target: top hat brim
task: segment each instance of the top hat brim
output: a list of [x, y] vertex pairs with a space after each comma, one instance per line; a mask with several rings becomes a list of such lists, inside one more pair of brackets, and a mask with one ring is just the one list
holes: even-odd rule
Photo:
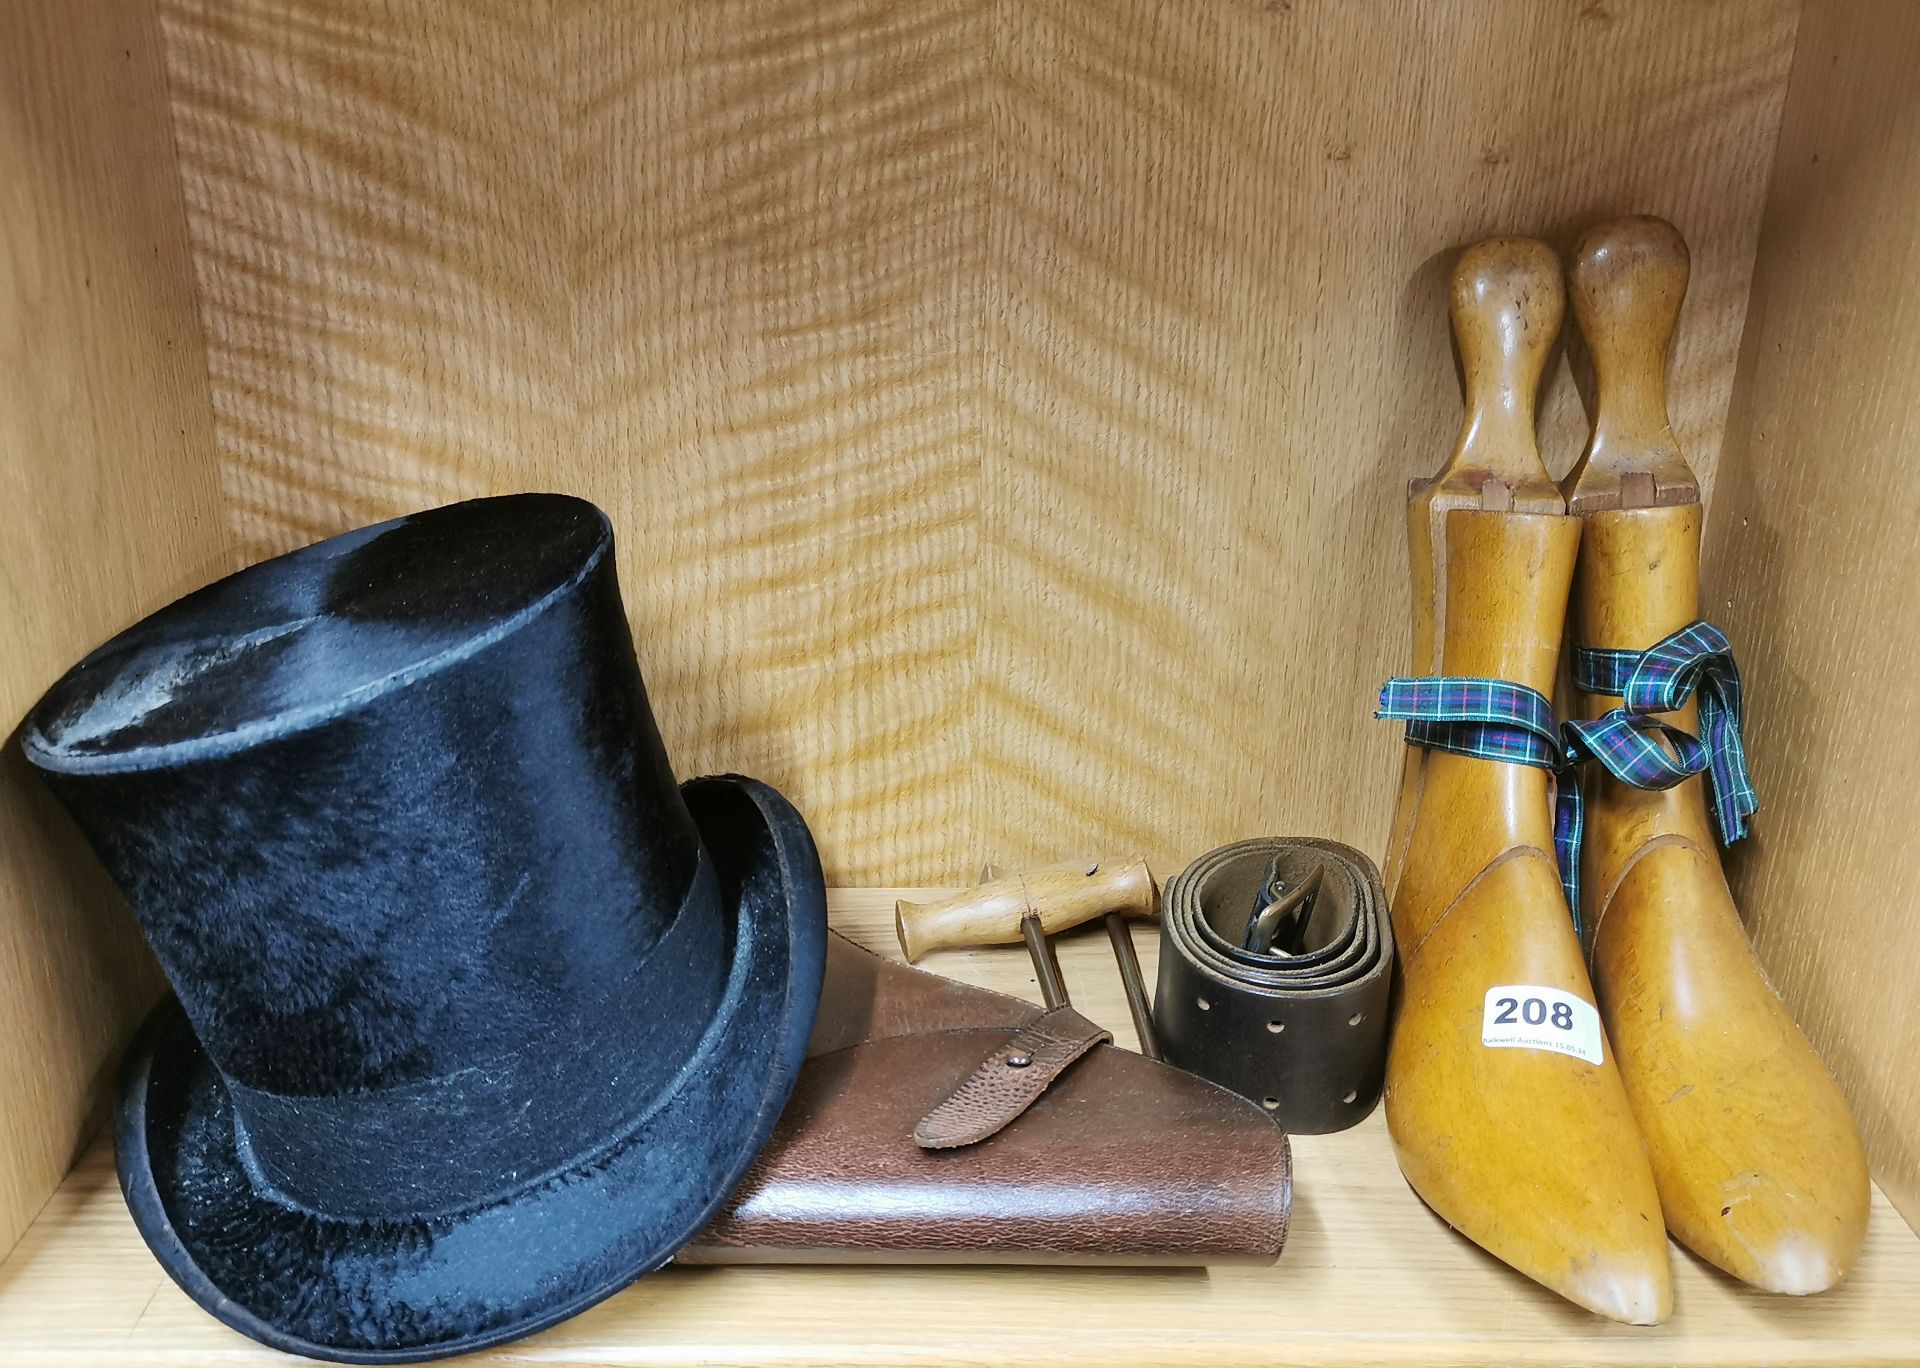
[[825, 892], [817, 854], [799, 813], [774, 790], [753, 780], [732, 776], [691, 781], [682, 790], [718, 873], [725, 907], [735, 918], [734, 957], [726, 995], [694, 1058], [626, 1130], [578, 1161], [497, 1202], [452, 1215], [376, 1220], [342, 1219], [309, 1212], [258, 1190], [242, 1164], [227, 1089], [175, 1003], [160, 1009], [130, 1053], [116, 1116], [118, 1176], [137, 1227], [170, 1276], [210, 1314], [249, 1337], [295, 1354], [349, 1363], [407, 1363], [484, 1349], [541, 1330], [598, 1302], [665, 1262], [708, 1222], [764, 1145], [795, 1083], [818, 1004], [825, 954]]

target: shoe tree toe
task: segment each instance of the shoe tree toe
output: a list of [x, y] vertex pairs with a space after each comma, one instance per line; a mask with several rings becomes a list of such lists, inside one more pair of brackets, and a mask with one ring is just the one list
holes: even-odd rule
[[1587, 997], [1590, 991], [1572, 932], [1545, 919], [1566, 917], [1557, 871], [1544, 853], [1520, 850], [1495, 864], [1465, 892], [1409, 959], [1388, 1065], [1387, 1118], [1401, 1168], [1420, 1197], [1454, 1228], [1535, 1281], [1592, 1312], [1630, 1324], [1656, 1324], [1672, 1309], [1669, 1255], [1657, 1198], [1632, 1115], [1609, 1053], [1602, 1066], [1548, 1051], [1487, 1048], [1480, 1040], [1486, 989], [1497, 984], [1539, 984]]
[[1742, 929], [1716, 858], [1686, 840], [1670, 840], [1645, 851], [1621, 878], [1600, 923], [1595, 942], [1596, 979], [1606, 985], [1608, 1031], [1633, 1068], [1621, 1071], [1631, 1104], [1646, 1137], [1667, 1225], [1680, 1242], [1715, 1266], [1764, 1290], [1804, 1296], [1837, 1284], [1856, 1261], [1865, 1238], [1870, 1189], [1865, 1157], [1843, 1095], [1766, 980]]

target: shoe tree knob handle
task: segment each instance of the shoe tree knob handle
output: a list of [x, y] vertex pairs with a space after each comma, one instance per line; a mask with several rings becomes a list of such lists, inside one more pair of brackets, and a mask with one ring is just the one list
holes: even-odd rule
[[1570, 272], [1576, 318], [1592, 357], [1603, 396], [1632, 379], [1649, 385], [1663, 401], [1665, 362], [1689, 281], [1691, 259], [1682, 236], [1671, 223], [1653, 216], [1629, 216], [1593, 226], [1579, 239]]
[[1158, 889], [1144, 859], [1049, 870], [995, 879], [940, 900], [926, 903], [896, 902], [896, 930], [907, 961], [916, 962], [930, 950], [1019, 943], [1022, 939], [1021, 921], [1031, 909], [1046, 934], [1066, 930], [1113, 912], [1150, 919], [1158, 909]]
[[1461, 438], [1450, 468], [1482, 468], [1511, 487], [1548, 480], [1535, 439], [1536, 401], [1542, 378], [1556, 346], [1565, 315], [1563, 276], [1558, 256], [1544, 242], [1520, 237], [1494, 237], [1471, 245], [1460, 254], [1452, 276], [1450, 316], [1465, 378], [1466, 411]]
[[1616, 483], [1624, 506], [1694, 500], [1698, 495], [1670, 425], [1666, 377], [1667, 358], [1690, 277], [1689, 251], [1679, 231], [1664, 219], [1645, 215], [1618, 218], [1589, 228], [1577, 244], [1569, 273], [1576, 319], [1593, 362], [1595, 383], [1594, 429], [1588, 453], [1571, 478], [1577, 502], [1600, 498]]

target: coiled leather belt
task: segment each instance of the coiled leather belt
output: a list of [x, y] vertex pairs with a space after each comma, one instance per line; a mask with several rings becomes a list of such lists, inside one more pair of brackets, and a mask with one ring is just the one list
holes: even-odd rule
[[1221, 847], [1196, 859], [1165, 891], [1154, 1019], [1167, 1060], [1261, 1104], [1291, 1133], [1341, 1131], [1368, 1115], [1382, 1089], [1393, 951], [1384, 890], [1374, 863], [1352, 847], [1326, 840], [1261, 838]]

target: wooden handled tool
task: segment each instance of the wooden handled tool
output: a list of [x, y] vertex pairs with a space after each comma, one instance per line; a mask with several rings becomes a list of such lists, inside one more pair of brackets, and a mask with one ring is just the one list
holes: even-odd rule
[[1067, 930], [1111, 912], [1149, 919], [1157, 912], [1157, 888], [1144, 860], [1051, 869], [996, 879], [938, 901], [924, 903], [896, 902], [896, 926], [902, 950], [910, 963], [934, 950], [1020, 943], [1022, 939], [1021, 920], [1031, 912], [1045, 935]]
[[1156, 1060], [1161, 1058], [1142, 975], [1125, 918], [1155, 916], [1160, 893], [1144, 860], [1125, 862], [1058, 867], [991, 879], [972, 889], [932, 903], [916, 904], [903, 900], [896, 903], [896, 927], [903, 952], [912, 963], [931, 950], [1026, 942], [1046, 1007], [1064, 1006], [1068, 998], [1046, 936], [1103, 916], [1125, 990], [1143, 1056]]

